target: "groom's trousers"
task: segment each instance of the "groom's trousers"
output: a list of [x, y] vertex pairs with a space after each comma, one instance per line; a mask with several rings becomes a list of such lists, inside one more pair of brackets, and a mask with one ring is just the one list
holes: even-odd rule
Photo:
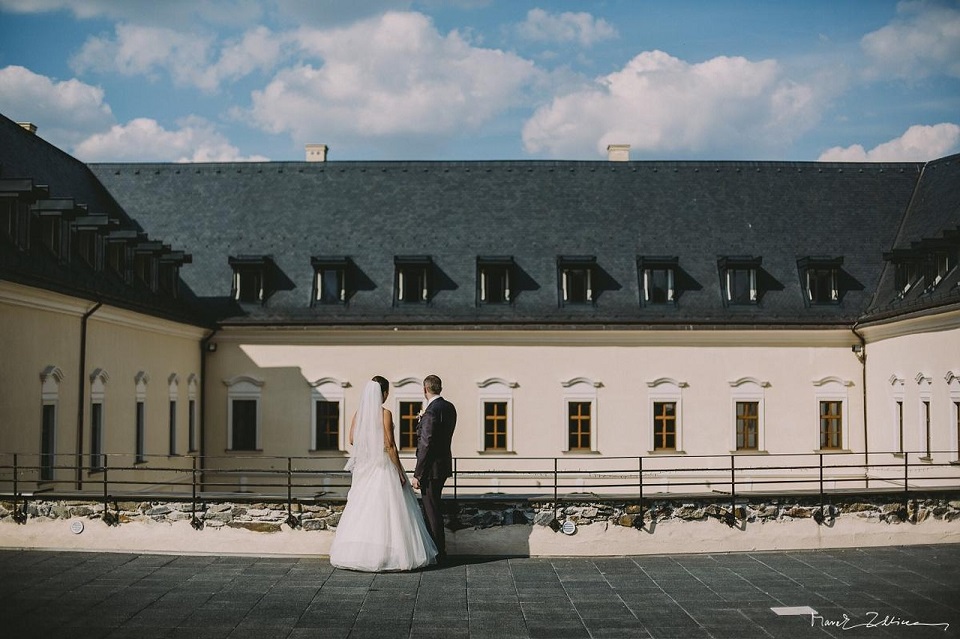
[[442, 491], [446, 478], [430, 478], [424, 477], [421, 482], [421, 489], [422, 501], [428, 530], [438, 550], [438, 557], [442, 558], [446, 556], [444, 523], [441, 507]]

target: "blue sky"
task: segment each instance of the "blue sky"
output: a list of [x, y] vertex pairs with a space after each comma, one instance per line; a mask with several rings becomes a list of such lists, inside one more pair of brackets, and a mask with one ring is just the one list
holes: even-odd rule
[[630, 159], [852, 161], [922, 161], [960, 152], [960, 3], [956, 0], [650, 1], [400, 0], [0, 0], [0, 112], [11, 119], [36, 123], [41, 136], [85, 161], [181, 161], [302, 160], [306, 143], [328, 143], [331, 160], [603, 159], [607, 144], [631, 144]]

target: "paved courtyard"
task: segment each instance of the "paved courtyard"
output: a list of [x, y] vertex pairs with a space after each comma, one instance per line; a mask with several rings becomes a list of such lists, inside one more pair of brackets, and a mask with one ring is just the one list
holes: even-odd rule
[[153, 638], [167, 637], [228, 638], [425, 637], [557, 638], [606, 637], [738, 638], [761, 637], [960, 637], [960, 544], [836, 550], [601, 558], [456, 558], [449, 566], [412, 573], [371, 575], [333, 569], [325, 559], [189, 556], [0, 550], [0, 637]]

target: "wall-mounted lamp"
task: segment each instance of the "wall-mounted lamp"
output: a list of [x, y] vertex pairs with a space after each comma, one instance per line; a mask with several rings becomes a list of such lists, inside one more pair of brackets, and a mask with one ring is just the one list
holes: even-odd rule
[[851, 348], [852, 352], [858, 355], [862, 353], [863, 347], [861, 344], [853, 344]]
[[217, 343], [211, 342], [207, 344], [207, 351], [213, 353], [211, 352], [216, 352], [217, 348]]

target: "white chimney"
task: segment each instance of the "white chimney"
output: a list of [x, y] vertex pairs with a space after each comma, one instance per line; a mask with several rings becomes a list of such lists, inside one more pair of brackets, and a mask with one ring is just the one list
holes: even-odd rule
[[305, 144], [306, 156], [306, 162], [325, 162], [326, 160], [328, 150], [328, 146], [324, 144]]
[[607, 146], [608, 157], [608, 161], [625, 162], [630, 160], [629, 154], [630, 148], [630, 144], [611, 144]]
[[20, 126], [29, 132], [35, 134], [37, 130], [37, 126], [35, 124], [28, 122], [18, 122], [19, 126]]

